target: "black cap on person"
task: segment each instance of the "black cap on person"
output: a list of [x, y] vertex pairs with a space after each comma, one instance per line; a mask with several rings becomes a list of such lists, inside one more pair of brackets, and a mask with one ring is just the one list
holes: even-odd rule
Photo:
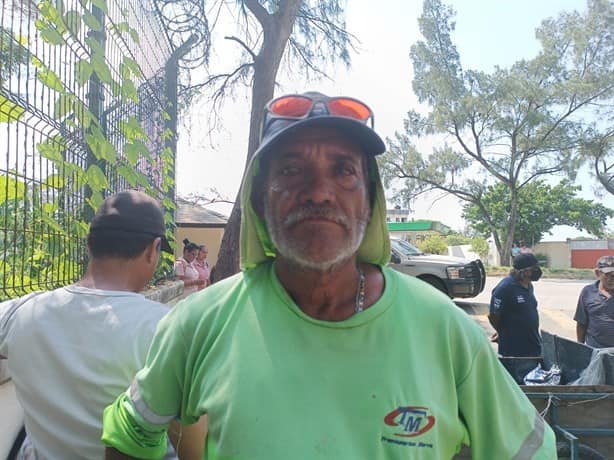
[[166, 229], [162, 207], [159, 202], [143, 192], [132, 190], [117, 193], [107, 198], [99, 208], [90, 225], [90, 232], [96, 232], [103, 231], [107, 232], [143, 234], [161, 238], [161, 249], [169, 254], [173, 252], [166, 237]]

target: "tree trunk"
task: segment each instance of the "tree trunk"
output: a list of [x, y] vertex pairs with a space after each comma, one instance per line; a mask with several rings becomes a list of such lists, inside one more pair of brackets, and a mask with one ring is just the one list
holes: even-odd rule
[[[252, 101], [249, 134], [248, 152], [246, 160], [246, 167], [259, 144], [260, 138], [260, 128], [265, 104], [273, 97], [277, 73], [302, 0], [287, 0], [276, 13], [268, 16], [268, 21], [261, 23], [264, 38], [261, 49], [255, 59], [252, 92]], [[239, 272], [240, 242], [241, 204], [239, 191], [225, 230], [212, 282], [216, 282]]]
[[513, 188], [510, 189], [511, 195], [511, 206], [506, 238], [500, 252], [501, 264], [507, 266], [511, 266], [511, 251], [514, 240], [514, 236], [518, 214], [518, 191]]

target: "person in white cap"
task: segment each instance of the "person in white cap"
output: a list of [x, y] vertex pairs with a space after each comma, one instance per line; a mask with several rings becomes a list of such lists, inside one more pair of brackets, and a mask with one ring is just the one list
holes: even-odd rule
[[[124, 191], [111, 196], [105, 200], [92, 220], [87, 238], [89, 261], [85, 274], [77, 283], [48, 292], [38, 292], [0, 304], [0, 357], [8, 358], [9, 373], [15, 385], [17, 396], [24, 410], [27, 437], [17, 458], [54, 460], [103, 459], [105, 446], [100, 442], [103, 409], [130, 385], [134, 373], [143, 366], [150, 343], [158, 322], [169, 310], [165, 305], [147, 299], [140, 293], [154, 274], [161, 250], [172, 254], [166, 235], [163, 213], [158, 202], [144, 193], [136, 191]], [[182, 448], [203, 449], [201, 424], [183, 430]], [[166, 457], [175, 458], [174, 450], [170, 447]], [[172, 432], [180, 432], [181, 426], [175, 425]], [[200, 433], [194, 439], [190, 433]]]
[[576, 322], [577, 341], [596, 348], [614, 347], [614, 256], [602, 256], [597, 261], [595, 271], [596, 281], [584, 287], [580, 293], [574, 318]]
[[556, 458], [554, 434], [499, 362], [482, 329], [444, 295], [423, 282], [386, 267], [390, 256], [390, 243], [386, 225], [386, 203], [375, 157], [385, 151], [385, 144], [372, 128], [373, 114], [365, 103], [350, 97], [330, 97], [312, 92], [276, 98], [266, 106], [260, 146], [248, 166], [242, 186], [241, 273], [219, 282], [178, 304], [160, 324], [144, 369], [138, 373], [131, 388], [105, 410], [103, 440], [109, 447], [108, 458], [159, 458], [165, 450], [165, 427], [173, 419], [189, 423], [208, 414], [207, 460], [306, 460], [451, 459], [463, 444], [471, 444], [473, 459]]

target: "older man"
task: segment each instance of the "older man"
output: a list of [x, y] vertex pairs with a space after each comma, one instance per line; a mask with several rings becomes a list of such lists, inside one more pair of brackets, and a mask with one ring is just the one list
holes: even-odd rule
[[597, 281], [584, 287], [580, 294], [574, 319], [577, 323], [577, 341], [596, 348], [614, 347], [614, 256], [601, 256], [596, 263], [595, 274]]
[[276, 98], [266, 106], [261, 143], [248, 168], [242, 190], [241, 274], [216, 284], [176, 306], [157, 331], [145, 369], [139, 372], [130, 390], [105, 410], [103, 441], [110, 447], [107, 458], [158, 458], [164, 451], [166, 423], [178, 417], [186, 424], [208, 413], [210, 424], [207, 452], [209, 459], [352, 459], [451, 458], [463, 443], [471, 445], [474, 458], [555, 458], [553, 433], [498, 362], [482, 330], [444, 296], [421, 281], [386, 268], [390, 250], [385, 218], [385, 199], [374, 156], [386, 150], [382, 141], [372, 128], [372, 113], [364, 103], [348, 97], [330, 98], [317, 92]]

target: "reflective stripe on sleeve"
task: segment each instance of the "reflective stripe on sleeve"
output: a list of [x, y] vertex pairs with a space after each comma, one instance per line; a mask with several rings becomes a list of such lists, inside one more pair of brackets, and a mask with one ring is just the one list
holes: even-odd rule
[[140, 393], [135, 379], [133, 381], [129, 390], [129, 395], [134, 407], [141, 417], [147, 422], [156, 425], [166, 425], [176, 418], [174, 415], [166, 416], [161, 416], [153, 412], [147, 405]]
[[537, 411], [535, 414], [535, 420], [534, 429], [528, 434], [520, 448], [512, 460], [531, 460], [538, 451], [542, 445], [544, 440], [545, 422]]

